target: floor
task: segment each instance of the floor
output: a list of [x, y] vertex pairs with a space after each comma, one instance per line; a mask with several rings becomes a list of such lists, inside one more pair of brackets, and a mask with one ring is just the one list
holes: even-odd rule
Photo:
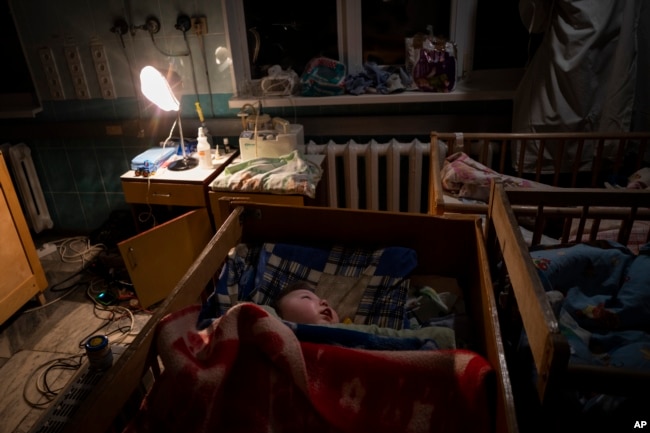
[[[37, 248], [46, 242], [54, 244], [55, 248], [41, 259], [49, 285], [45, 293], [47, 302], [43, 306], [32, 300], [0, 327], [0, 381], [3, 391], [0, 397], [0, 433], [24, 433], [37, 431], [43, 416], [61, 391], [77, 376], [80, 367], [87, 368], [88, 361], [83, 344], [92, 335], [107, 335], [113, 352], [118, 355], [134, 337], [150, 317], [149, 313], [139, 311], [131, 304], [133, 292], [128, 288], [128, 278], [122, 279], [121, 257], [117, 253], [98, 244], [92, 245], [88, 238], [70, 237], [35, 240]], [[122, 297], [110, 307], [105, 307], [92, 299], [100, 293], [107, 290]]]

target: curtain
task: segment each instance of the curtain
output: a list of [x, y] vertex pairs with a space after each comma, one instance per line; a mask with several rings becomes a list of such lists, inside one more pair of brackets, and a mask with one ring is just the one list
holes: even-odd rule
[[[560, 132], [589, 131], [612, 132], [650, 130], [649, 89], [650, 69], [648, 59], [650, 52], [649, 31], [650, 2], [642, 0], [520, 0], [519, 7], [522, 21], [530, 33], [545, 32], [540, 45], [530, 61], [515, 94], [513, 112], [513, 132]], [[536, 146], [532, 143], [526, 154], [526, 160], [533, 164], [537, 157]], [[548, 151], [544, 158], [550, 162], [556, 158]], [[565, 157], [569, 164], [573, 159], [570, 151]]]

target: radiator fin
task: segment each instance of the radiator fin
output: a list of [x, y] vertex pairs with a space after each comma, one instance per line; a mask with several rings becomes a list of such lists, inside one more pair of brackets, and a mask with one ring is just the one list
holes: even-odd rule
[[352, 140], [342, 143], [331, 141], [326, 144], [317, 144], [311, 141], [304, 146], [305, 154], [320, 154], [326, 156], [327, 206], [357, 209], [382, 210], [397, 212], [426, 213], [427, 205], [426, 201], [429, 181], [428, 159], [430, 155], [430, 144], [414, 140], [410, 142], [401, 142], [394, 139], [383, 144], [373, 140], [363, 144]]
[[44, 230], [52, 228], [53, 224], [33, 161], [30, 148], [25, 143], [19, 143], [8, 148], [12, 171], [14, 175], [14, 180], [22, 201], [27, 220], [31, 228], [35, 233], [39, 233]]

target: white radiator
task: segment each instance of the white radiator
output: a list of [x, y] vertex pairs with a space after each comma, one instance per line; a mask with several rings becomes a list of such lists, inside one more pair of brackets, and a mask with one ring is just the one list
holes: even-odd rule
[[379, 143], [373, 140], [363, 144], [351, 140], [341, 145], [331, 141], [323, 145], [310, 142], [305, 145], [305, 154], [326, 154], [325, 165], [328, 197], [327, 206], [357, 209], [400, 211], [419, 213], [426, 213], [426, 198], [428, 193], [430, 144], [416, 140], [404, 143], [393, 140], [386, 143]]
[[53, 227], [53, 223], [49, 213], [37, 173], [32, 160], [30, 148], [25, 143], [20, 143], [7, 148], [15, 183], [21, 197], [23, 206], [23, 211], [27, 213], [26, 218], [35, 234], [45, 230]]

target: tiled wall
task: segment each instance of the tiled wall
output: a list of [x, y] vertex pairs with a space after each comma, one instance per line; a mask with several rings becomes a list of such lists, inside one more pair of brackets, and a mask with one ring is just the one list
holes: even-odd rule
[[[92, 232], [103, 224], [112, 210], [126, 208], [119, 178], [129, 167], [130, 159], [167, 136], [167, 130], [156, 137], [107, 136], [98, 131], [97, 137], [75, 138], [74, 132], [46, 138], [32, 133], [30, 125], [44, 123], [69, 122], [73, 123], [149, 119], [158, 115], [135, 89], [135, 79], [142, 66], [149, 64], [162, 69], [170, 67], [179, 72], [184, 83], [193, 83], [191, 68], [187, 65], [188, 59], [163, 55], [152, 43], [147, 32], [139, 31], [123, 45], [110, 29], [117, 17], [129, 17], [134, 24], [142, 24], [150, 13], [161, 21], [161, 32], [156, 35], [157, 45], [168, 52], [186, 49], [181, 33], [173, 27], [180, 12], [190, 15], [206, 15], [208, 24], [208, 33], [204, 40], [208, 57], [210, 85], [197, 79], [199, 98], [205, 117], [212, 119], [236, 119], [236, 110], [228, 109], [228, 100], [232, 95], [232, 85], [229, 71], [218, 72], [209, 57], [219, 45], [226, 45], [220, 0], [196, 0], [182, 4], [155, 0], [99, 0], [10, 0], [15, 12], [16, 22], [35, 81], [43, 100], [43, 111], [18, 134], [8, 139], [2, 135], [3, 126], [14, 125], [11, 121], [0, 121], [0, 141], [24, 142], [30, 147], [56, 230]], [[280, 116], [292, 121], [296, 118], [315, 116], [359, 116], [360, 122], [372, 122], [373, 115], [450, 114], [502, 113], [509, 117], [510, 103], [466, 103], [396, 104], [286, 108], [267, 110], [268, 114]], [[117, 99], [102, 99], [89, 50], [92, 41], [99, 41], [104, 45], [114, 81]], [[91, 98], [86, 100], [76, 99], [67, 65], [63, 54], [65, 45], [77, 45], [88, 80]], [[50, 47], [55, 54], [66, 98], [62, 100], [52, 100], [38, 54], [41, 47]], [[196, 121], [194, 86], [183, 84], [182, 117]], [[196, 37], [190, 40], [197, 78], [202, 75], [203, 62]], [[332, 137], [324, 135], [312, 136], [307, 130], [305, 139], [323, 143]], [[399, 140], [419, 139], [427, 140], [426, 135], [415, 136], [404, 133]], [[336, 138], [341, 141], [351, 138], [362, 141], [372, 137], [354, 136]], [[196, 133], [185, 128], [184, 135], [192, 137]], [[231, 144], [237, 144], [237, 135], [229, 136]], [[219, 136], [219, 131], [210, 131]]]

